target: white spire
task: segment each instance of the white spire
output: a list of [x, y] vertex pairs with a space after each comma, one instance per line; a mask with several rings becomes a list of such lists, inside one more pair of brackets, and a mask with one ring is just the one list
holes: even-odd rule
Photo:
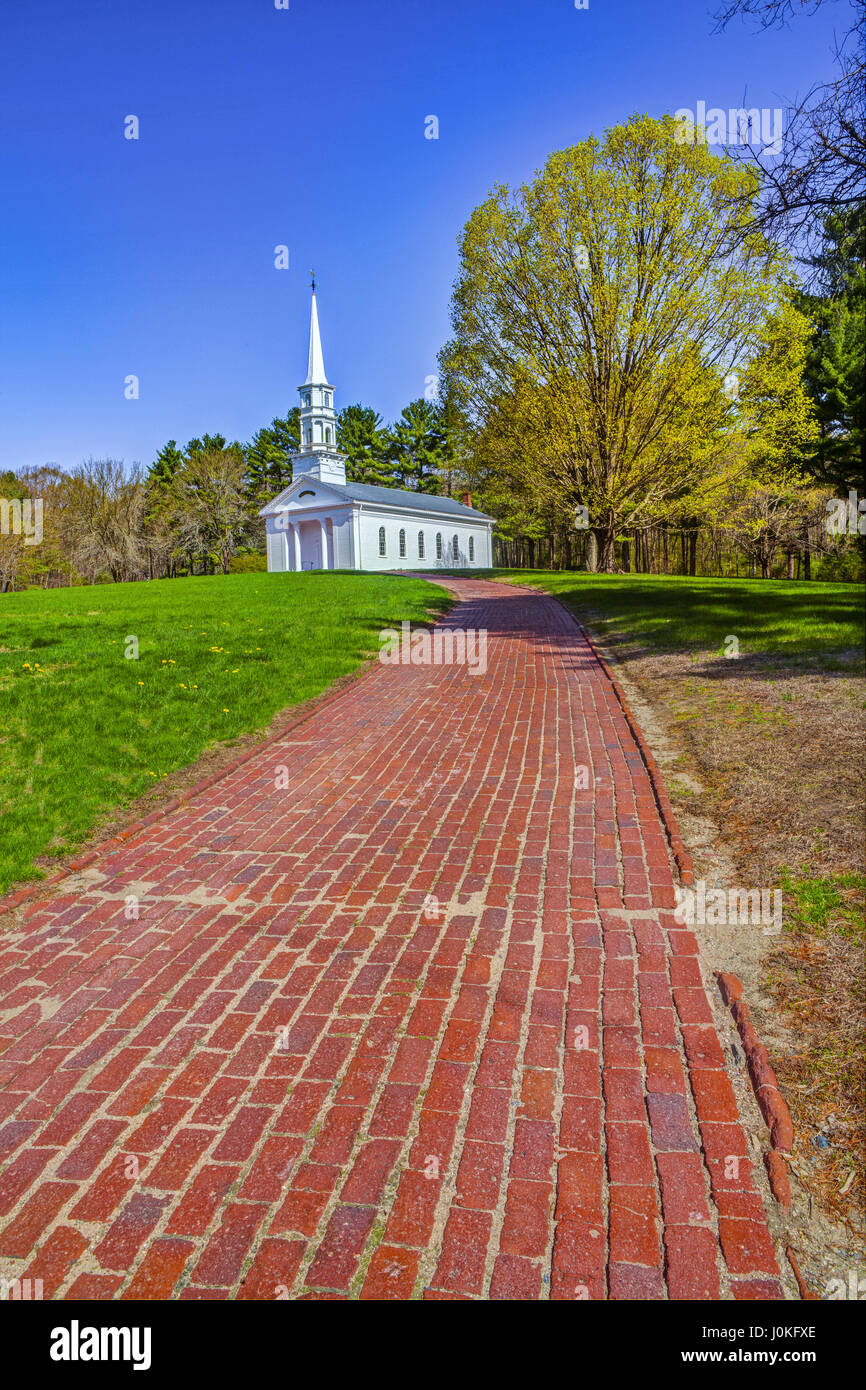
[[315, 287], [312, 294], [308, 367], [308, 372], [305, 384], [327, 384], [327, 379], [325, 373], [317, 310]]
[[334, 387], [328, 383], [325, 373], [320, 335], [315, 291], [316, 287], [313, 278], [307, 379], [299, 388], [300, 400], [300, 452], [293, 456], [293, 478], [304, 476], [346, 485], [344, 456], [338, 452], [336, 442], [337, 424], [334, 406]]

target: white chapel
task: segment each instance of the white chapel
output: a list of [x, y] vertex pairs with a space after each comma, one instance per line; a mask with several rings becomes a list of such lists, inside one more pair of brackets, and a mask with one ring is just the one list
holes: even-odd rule
[[259, 511], [266, 520], [268, 571], [287, 571], [318, 569], [405, 570], [492, 567], [492, 518], [468, 505], [445, 497], [407, 490], [346, 482], [345, 457], [337, 451], [334, 391], [325, 374], [314, 286], [312, 298], [307, 380], [299, 387], [301, 450], [292, 460], [293, 482]]

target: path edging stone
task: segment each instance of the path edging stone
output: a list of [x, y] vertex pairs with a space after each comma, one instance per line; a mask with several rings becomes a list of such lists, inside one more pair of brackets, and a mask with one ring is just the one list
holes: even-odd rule
[[[747, 1066], [755, 1097], [770, 1131], [771, 1149], [763, 1156], [771, 1189], [781, 1207], [787, 1211], [792, 1205], [792, 1194], [787, 1167], [781, 1155], [790, 1152], [794, 1139], [794, 1126], [788, 1105], [781, 1093], [767, 1048], [761, 1041], [752, 1021], [750, 1008], [743, 996], [743, 984], [733, 973], [716, 971], [716, 977], [722, 997], [733, 1017], [746, 1055]], [[795, 1267], [799, 1285], [801, 1280]]]

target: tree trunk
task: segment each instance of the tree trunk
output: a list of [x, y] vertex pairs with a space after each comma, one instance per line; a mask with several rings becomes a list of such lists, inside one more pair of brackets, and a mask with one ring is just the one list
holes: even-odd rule
[[802, 541], [803, 575], [805, 580], [811, 580], [811, 557], [809, 531], [808, 524], [803, 526]]
[[793, 551], [787, 551], [787, 577], [789, 580], [793, 580], [795, 576], [794, 571], [794, 555]]
[[689, 565], [688, 572], [690, 577], [695, 577], [697, 564], [697, 549], [698, 533], [697, 529], [692, 529], [689, 533], [688, 539], [689, 549]]
[[622, 562], [622, 568], [623, 572], [628, 573], [630, 572], [630, 544], [628, 540], [624, 539], [622, 542], [622, 554], [621, 558]]
[[615, 536], [615, 530], [612, 528], [596, 527], [593, 534], [597, 544], [597, 571], [603, 573], [616, 573]]
[[594, 531], [588, 531], [584, 533], [584, 565], [586, 572], [593, 573], [598, 572], [599, 549], [598, 538]]
[[668, 529], [666, 521], [662, 528], [662, 564], [663, 568], [662, 571], [665, 575], [669, 575], [669, 550]]

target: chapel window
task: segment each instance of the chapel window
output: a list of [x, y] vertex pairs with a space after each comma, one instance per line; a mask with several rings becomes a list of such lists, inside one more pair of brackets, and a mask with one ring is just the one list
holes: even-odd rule
[[469, 559], [470, 563], [474, 562], [474, 537], [470, 536], [468, 543], [468, 551]]
[[386, 535], [384, 526], [379, 528], [379, 553], [380, 557], [384, 557], [386, 554]]
[[443, 554], [443, 546], [441, 533], [437, 533], [436, 538], [436, 559], [441, 561]]
[[406, 555], [406, 532], [402, 528], [399, 533], [399, 556], [404, 559]]
[[424, 535], [423, 531], [418, 531], [418, 557], [424, 559]]

